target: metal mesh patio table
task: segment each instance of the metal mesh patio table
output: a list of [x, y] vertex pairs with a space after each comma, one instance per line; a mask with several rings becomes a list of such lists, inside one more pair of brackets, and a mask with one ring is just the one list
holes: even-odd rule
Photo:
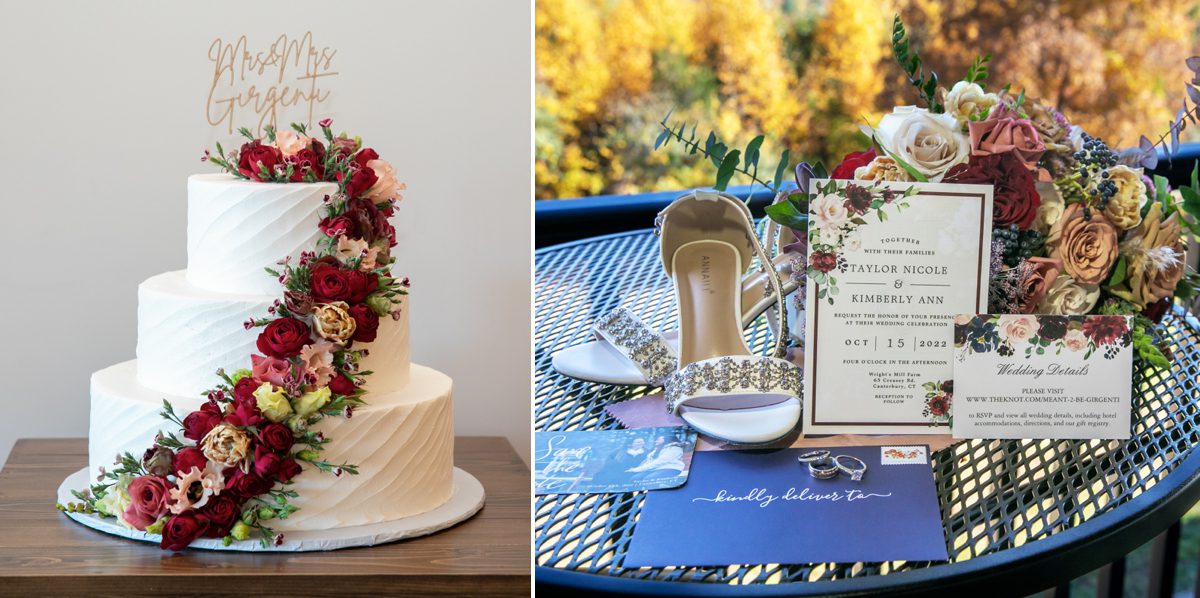
[[[536, 580], [542, 587], [652, 595], [918, 595], [964, 593], [1020, 595], [1052, 587], [1118, 559], [1172, 525], [1200, 496], [1200, 455], [1191, 450], [1200, 439], [1200, 320], [1177, 307], [1159, 327], [1176, 354], [1170, 372], [1135, 365], [1133, 385], [1133, 437], [1127, 441], [1027, 440], [970, 440], [933, 453], [932, 460], [950, 562], [820, 563], [790, 564], [748, 563], [717, 567], [626, 568], [622, 564], [646, 493], [539, 495], [534, 510]], [[535, 255], [535, 431], [620, 429], [621, 425], [603, 410], [606, 405], [656, 392], [655, 388], [604, 385], [564, 377], [551, 368], [551, 357], [561, 349], [590, 340], [590, 326], [597, 317], [621, 305], [631, 309], [652, 326], [665, 330], [675, 327], [672, 290], [660, 267], [656, 237], [647, 230], [588, 239], [538, 250]], [[766, 319], [760, 318], [747, 332], [749, 345], [762, 354], [771, 339]]]

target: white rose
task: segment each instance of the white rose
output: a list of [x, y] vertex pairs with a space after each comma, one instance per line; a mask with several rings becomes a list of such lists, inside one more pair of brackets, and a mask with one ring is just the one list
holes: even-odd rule
[[1001, 100], [996, 94], [986, 93], [980, 85], [959, 80], [951, 89], [947, 95], [945, 102], [945, 112], [954, 116], [960, 127], [965, 126], [969, 121], [971, 116], [980, 112], [987, 113]]
[[1080, 329], [1070, 329], [1065, 335], [1063, 339], [1064, 344], [1067, 349], [1073, 352], [1078, 352], [1086, 348], [1089, 344], [1089, 340]]
[[1095, 305], [1100, 295], [1100, 288], [1096, 285], [1079, 284], [1070, 276], [1064, 273], [1060, 273], [1051, 286], [1037, 308], [1039, 313], [1057, 315], [1081, 315], [1089, 313]]
[[1011, 343], [1023, 342], [1027, 340], [1035, 334], [1038, 329], [1039, 325], [1035, 317], [1031, 315], [1019, 315], [1007, 314], [999, 317], [997, 324], [997, 328], [1000, 336]]
[[961, 132], [957, 119], [951, 114], [932, 114], [928, 110], [911, 106], [895, 107], [892, 113], [884, 116], [875, 131], [879, 141], [887, 150], [925, 176], [931, 182], [939, 182], [951, 167], [967, 161], [970, 151], [969, 139]]
[[1032, 225], [1033, 229], [1044, 235], [1048, 235], [1054, 224], [1062, 217], [1065, 207], [1065, 202], [1058, 189], [1053, 183], [1043, 182], [1036, 182], [1036, 188], [1041, 200]]
[[814, 203], [811, 210], [813, 221], [817, 228], [832, 232], [836, 231], [848, 220], [848, 212], [843, 201], [839, 196], [832, 194], [820, 196]]

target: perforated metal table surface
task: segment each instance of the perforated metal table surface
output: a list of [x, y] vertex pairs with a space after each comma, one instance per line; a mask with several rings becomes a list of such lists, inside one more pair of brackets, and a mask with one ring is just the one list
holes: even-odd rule
[[[534, 508], [536, 580], [540, 588], [650, 595], [929, 595], [933, 594], [1022, 595], [1052, 587], [1109, 563], [1162, 532], [1200, 498], [1200, 454], [1191, 449], [1200, 441], [1200, 320], [1180, 309], [1167, 316], [1160, 329], [1176, 351], [1171, 372], [1134, 367], [1133, 436], [1129, 441], [964, 441], [933, 454], [932, 462], [951, 562], [735, 564], [725, 567], [624, 568], [623, 561], [645, 493], [538, 496]], [[550, 365], [554, 352], [589, 339], [592, 320], [618, 306], [628, 307], [653, 326], [664, 330], [674, 327], [674, 299], [658, 260], [657, 239], [648, 231], [636, 231], [543, 248], [535, 253], [535, 431], [620, 429], [620, 425], [603, 410], [607, 404], [648, 394], [658, 389], [587, 383], [557, 374]], [[763, 317], [747, 333], [752, 347], [763, 353], [771, 335]]]

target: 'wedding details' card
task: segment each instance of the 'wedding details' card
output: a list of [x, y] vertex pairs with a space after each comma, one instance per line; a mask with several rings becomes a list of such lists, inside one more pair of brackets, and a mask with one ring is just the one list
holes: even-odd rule
[[678, 487], [687, 480], [697, 433], [685, 427], [655, 427], [642, 429], [535, 433], [535, 494], [590, 493], [626, 492]]
[[849, 454], [867, 465], [860, 482], [843, 473], [831, 479], [816, 479], [797, 458], [815, 448], [768, 451], [704, 451], [696, 453], [690, 479], [684, 487], [647, 494], [622, 566], [718, 566], [749, 563], [876, 562], [898, 560], [946, 561], [948, 555], [927, 446], [877, 446], [869, 447], [827, 447], [833, 456]]
[[1107, 315], [1073, 316], [1039, 315], [963, 315], [956, 317], [954, 337], [953, 434], [959, 438], [990, 438], [1125, 439], [1130, 437], [1132, 371], [1131, 324], [1129, 316]]
[[992, 186], [824, 180], [813, 180], [809, 203], [809, 235], [806, 300], [805, 403], [805, 433], [913, 434], [946, 432], [949, 415], [935, 399], [953, 378], [951, 342], [954, 314], [986, 311], [991, 234]]

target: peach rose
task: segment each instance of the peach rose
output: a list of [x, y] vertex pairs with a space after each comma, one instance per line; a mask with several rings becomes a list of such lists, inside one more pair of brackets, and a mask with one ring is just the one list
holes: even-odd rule
[[1084, 206], [1076, 203], [1066, 207], [1061, 218], [1053, 226], [1046, 240], [1049, 255], [1062, 261], [1064, 270], [1078, 282], [1084, 284], [1099, 284], [1108, 276], [1118, 256], [1117, 230], [1104, 215], [1094, 210], [1090, 210], [1090, 220], [1084, 218]]
[[394, 169], [390, 163], [380, 158], [367, 161], [366, 166], [372, 169], [377, 177], [377, 182], [365, 192], [364, 197], [376, 202], [394, 199], [398, 200], [402, 198], [401, 192], [407, 188], [405, 184], [397, 180]]
[[285, 157], [290, 157], [305, 149], [309, 148], [311, 144], [311, 138], [300, 134], [290, 130], [286, 130], [276, 133], [276, 146]]
[[1078, 352], [1087, 348], [1089, 341], [1085, 334], [1079, 329], [1070, 329], [1066, 334], [1063, 339], [1064, 344], [1069, 351]]
[[1004, 339], [1013, 344], [1020, 342], [1026, 341], [1036, 333], [1039, 327], [1037, 320], [1033, 315], [1019, 315], [1007, 314], [999, 317], [997, 324], [998, 334]]
[[1141, 169], [1135, 169], [1122, 165], [1112, 167], [1108, 171], [1110, 180], [1115, 184], [1117, 191], [1110, 199], [1105, 209], [1104, 213], [1114, 225], [1123, 230], [1134, 228], [1141, 223], [1141, 207], [1147, 199], [1147, 189], [1142, 177]]

